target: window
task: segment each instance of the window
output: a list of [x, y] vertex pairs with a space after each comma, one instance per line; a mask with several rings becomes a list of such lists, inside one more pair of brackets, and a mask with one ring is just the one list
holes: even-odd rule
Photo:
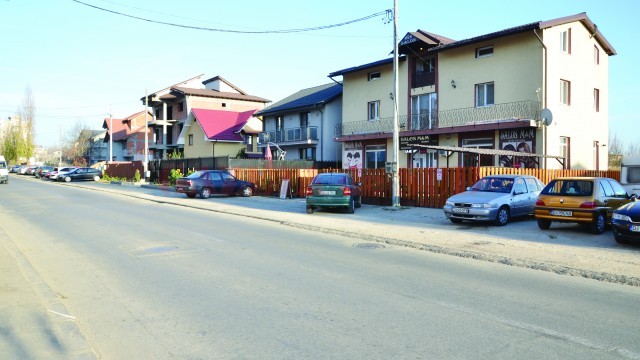
[[368, 73], [368, 81], [372, 81], [377, 80], [381, 78], [381, 73], [378, 71], [374, 72], [372, 72]]
[[486, 46], [488, 47], [484, 47], [476, 49], [476, 58], [488, 57], [493, 55], [493, 46]]
[[492, 81], [491, 83], [477, 84], [476, 87], [476, 107], [482, 107], [494, 105], [494, 84]]
[[571, 84], [570, 81], [564, 80], [560, 80], [560, 103], [566, 105], [570, 105], [571, 88]]
[[178, 105], [178, 110], [179, 112], [183, 112], [184, 110], [184, 102], [180, 102]]
[[366, 169], [376, 169], [380, 168], [384, 170], [386, 161], [386, 145], [370, 145], [366, 147]]
[[308, 148], [300, 148], [299, 151], [299, 158], [302, 160], [315, 160], [315, 156], [316, 150], [313, 146]]
[[570, 169], [570, 139], [569, 137], [561, 136], [560, 139], [560, 145], [559, 154], [564, 157], [564, 161], [565, 167], [566, 169]]
[[599, 89], [594, 89], [593, 98], [593, 106], [595, 111], [598, 112], [599, 112]]
[[193, 134], [189, 134], [188, 137], [188, 144], [189, 146], [193, 146]]
[[594, 64], [599, 65], [599, 47], [598, 49], [597, 45], [594, 45]]
[[380, 101], [373, 101], [368, 103], [368, 120], [379, 120], [379, 113]]
[[[477, 163], [478, 157], [476, 154], [470, 153], [461, 153], [462, 160], [462, 164], [467, 167], [484, 166], [494, 166], [494, 156], [480, 156], [480, 164]], [[493, 138], [473, 138], [471, 139], [464, 139], [461, 141], [463, 149], [464, 148], [493, 149], [494, 147]]]
[[411, 97], [411, 130], [419, 130], [432, 129], [437, 127], [437, 93], [431, 93]]
[[567, 53], [567, 54], [571, 54], [571, 30], [570, 28], [565, 31], [561, 32], [560, 35], [561, 51]]
[[166, 120], [173, 120], [173, 106], [167, 106], [167, 109]]
[[308, 124], [309, 112], [302, 112], [304, 113], [300, 113], [300, 128], [307, 128], [308, 126]]

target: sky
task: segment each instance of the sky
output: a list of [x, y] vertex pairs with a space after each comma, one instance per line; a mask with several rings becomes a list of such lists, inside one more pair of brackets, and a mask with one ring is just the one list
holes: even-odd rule
[[[350, 22], [394, 8], [393, 0], [325, 0], [318, 2], [296, 0], [244, 1], [194, 0], [0, 0], [0, 43], [3, 49], [0, 59], [0, 119], [5, 120], [20, 108], [29, 88], [36, 107], [35, 131], [37, 145], [57, 147], [62, 137], [80, 124], [90, 129], [101, 129], [106, 117], [122, 118], [145, 109], [141, 100], [145, 95], [203, 73], [204, 79], [221, 76], [247, 93], [276, 102], [299, 90], [332, 82], [326, 75], [332, 72], [387, 58], [393, 49], [393, 24], [382, 14], [362, 21]], [[634, 37], [640, 0], [538, 0], [534, 1], [472, 0], [432, 1], [424, 0], [398, 0], [398, 41], [408, 32], [420, 29], [456, 40], [461, 40], [520, 25], [586, 12], [618, 54], [609, 58], [609, 107], [610, 135], [616, 135], [624, 144], [637, 143], [640, 116], [634, 110], [638, 96], [635, 91], [639, 78], [640, 50]], [[351, 22], [347, 25], [306, 32], [288, 33], [272, 33], [279, 30], [321, 27]], [[159, 22], [223, 31], [203, 30], [167, 25]], [[149, 20], [141, 20], [94, 8], [96, 7]], [[261, 31], [269, 33], [237, 33]]]

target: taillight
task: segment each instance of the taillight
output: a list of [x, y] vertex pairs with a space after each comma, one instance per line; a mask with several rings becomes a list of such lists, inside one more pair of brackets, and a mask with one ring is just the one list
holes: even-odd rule
[[306, 196], [311, 196], [313, 193], [311, 185], [310, 187], [309, 185], [306, 189]]
[[597, 204], [594, 202], [585, 202], [580, 205], [580, 208], [585, 208], [592, 209], [597, 207]]
[[343, 195], [346, 196], [350, 196], [351, 194], [351, 189], [348, 187], [344, 187], [343, 190]]
[[534, 205], [539, 206], [545, 206], [545, 205], [544, 201], [538, 199], [537, 201], [536, 199], [536, 204]]

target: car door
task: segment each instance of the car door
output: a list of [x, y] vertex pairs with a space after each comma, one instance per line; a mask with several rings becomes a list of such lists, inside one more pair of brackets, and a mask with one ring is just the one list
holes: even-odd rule
[[520, 177], [516, 177], [514, 181], [512, 192], [513, 202], [512, 201], [513, 206], [511, 210], [512, 216], [516, 216], [524, 214], [528, 211], [529, 194], [524, 179]]
[[236, 178], [231, 175], [227, 173], [223, 172], [224, 173], [220, 173], [220, 174], [222, 178], [222, 186], [221, 193], [228, 194], [232, 194], [236, 193], [239, 189], [238, 188], [238, 182]]
[[207, 183], [214, 193], [221, 193], [223, 190], [223, 180], [220, 172], [209, 172], [207, 178]]
[[528, 214], [533, 214], [537, 198], [541, 191], [544, 186], [540, 186], [542, 185], [537, 179], [533, 178], [525, 178], [525, 182], [527, 187], [527, 190], [529, 195], [525, 205], [526, 208], [524, 212]]
[[613, 196], [607, 198], [607, 205], [610, 209], [609, 212], [609, 216], [612, 216], [613, 211], [617, 208], [631, 201], [629, 196], [623, 186], [614, 179], [604, 179], [602, 183], [606, 182], [610, 185], [613, 190]]

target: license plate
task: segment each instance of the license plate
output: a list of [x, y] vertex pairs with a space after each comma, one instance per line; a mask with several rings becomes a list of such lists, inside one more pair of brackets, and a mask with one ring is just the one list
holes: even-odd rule
[[323, 195], [336, 195], [336, 192], [334, 191], [322, 190], [318, 192], [320, 193], [318, 194]]
[[469, 209], [467, 208], [460, 208], [454, 207], [452, 210], [452, 212], [459, 213], [469, 213]]
[[572, 211], [571, 211], [552, 210], [550, 212], [551, 215], [559, 216], [570, 217], [572, 216]]
[[630, 231], [635, 232], [640, 232], [640, 225], [631, 225], [630, 230]]

